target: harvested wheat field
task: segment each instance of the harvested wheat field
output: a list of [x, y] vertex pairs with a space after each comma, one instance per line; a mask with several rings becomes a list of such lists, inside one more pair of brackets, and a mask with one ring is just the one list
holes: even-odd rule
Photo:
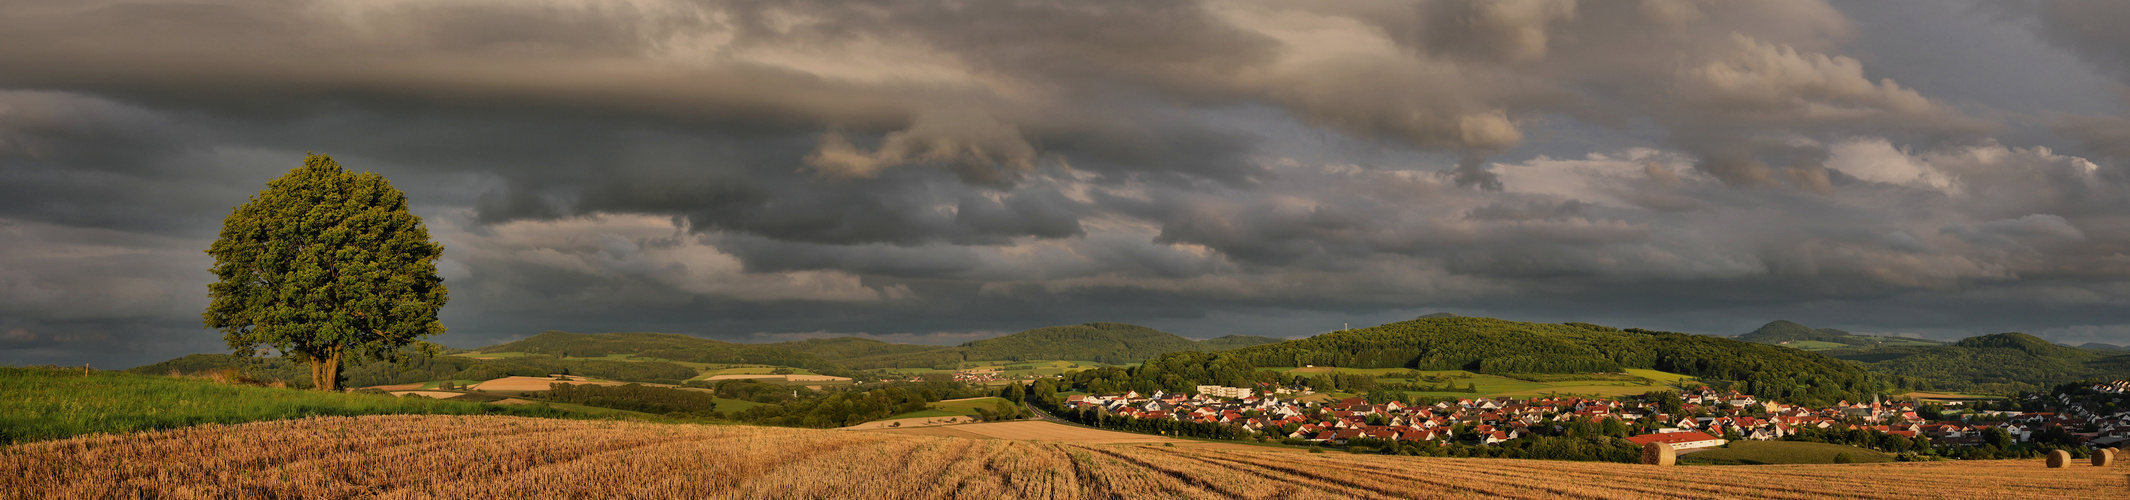
[[1153, 435], [1130, 433], [1064, 425], [1045, 421], [1013, 421], [932, 427], [887, 429], [873, 428], [865, 430], [899, 434], [1062, 442], [1085, 444], [1165, 443], [1182, 443], [1188, 441]]
[[945, 425], [969, 424], [975, 420], [971, 417], [921, 417], [872, 421], [846, 427], [838, 428], [842, 430], [883, 430]]
[[623, 382], [595, 382], [573, 377], [567, 380], [557, 380], [551, 377], [535, 377], [513, 376], [486, 381], [471, 385], [472, 389], [487, 391], [548, 391], [553, 383], [563, 383], [579, 385], [623, 385]]
[[447, 497], [572, 498], [1441, 498], [2098, 498], [2118, 494], [2125, 481], [2119, 473], [2090, 466], [2047, 470], [2039, 461], [1746, 467], [1653, 467], [1621, 464], [1278, 453], [1140, 445], [1095, 445], [736, 426], [694, 426], [482, 416], [325, 417], [32, 443], [0, 450], [0, 492], [27, 498]]

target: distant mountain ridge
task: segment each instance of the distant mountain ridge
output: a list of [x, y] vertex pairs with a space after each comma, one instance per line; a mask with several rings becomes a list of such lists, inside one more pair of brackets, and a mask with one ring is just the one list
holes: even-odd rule
[[1893, 376], [1912, 377], [1929, 381], [1933, 389], [1966, 391], [2001, 392], [2043, 390], [2055, 385], [2086, 379], [2113, 379], [2130, 377], [2130, 355], [2119, 348], [2099, 349], [2058, 345], [2025, 333], [2009, 332], [1970, 337], [1950, 344], [1918, 346], [1862, 346], [1818, 351], [1831, 357], [1858, 362], [1871, 371]]
[[[1862, 335], [1831, 328], [1814, 328], [1786, 320], [1774, 320], [1750, 332], [1733, 337], [1738, 340], [1763, 344], [1796, 346], [1801, 342], [1820, 342], [1855, 347], [1870, 347], [1888, 344], [1903, 345], [1919, 345], [1942, 344], [1942, 342], [1914, 338]], [[1824, 346], [1824, 348], [1837, 348], [1834, 346]]]
[[1231, 349], [1278, 342], [1285, 339], [1256, 336], [1233, 335], [1199, 341], [1141, 326], [1119, 323], [1091, 323], [1030, 329], [1010, 335], [968, 342], [957, 346], [899, 344], [858, 337], [841, 337], [758, 344], [726, 342], [679, 334], [633, 332], [588, 334], [548, 331], [526, 339], [475, 349], [485, 353], [516, 352], [584, 357], [630, 354], [640, 357], [704, 363], [765, 364], [822, 370], [933, 367], [971, 361], [1008, 361], [1052, 359], [1123, 363], [1138, 362], [1166, 352]]

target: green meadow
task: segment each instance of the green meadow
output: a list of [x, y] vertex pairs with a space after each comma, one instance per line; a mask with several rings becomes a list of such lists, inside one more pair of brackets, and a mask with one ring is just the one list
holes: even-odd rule
[[165, 429], [212, 423], [226, 424], [307, 417], [400, 414], [511, 415], [541, 417], [572, 417], [570, 412], [532, 405], [498, 405], [369, 394], [335, 393], [226, 384], [205, 379], [142, 375], [104, 371], [85, 373], [77, 369], [0, 367], [0, 444], [60, 438], [93, 433], [119, 433]]

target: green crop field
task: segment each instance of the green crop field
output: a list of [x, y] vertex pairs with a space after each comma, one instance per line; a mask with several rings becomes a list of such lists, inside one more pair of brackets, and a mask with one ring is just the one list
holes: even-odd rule
[[1831, 342], [1808, 340], [1789, 342], [1781, 345], [1788, 347], [1804, 350], [1823, 350], [1834, 349], [1853, 348], [1854, 346]]
[[1850, 453], [1856, 463], [1870, 463], [1893, 462], [1893, 456], [1880, 452], [1858, 447], [1835, 444], [1791, 441], [1733, 441], [1725, 448], [1708, 449], [1680, 455], [1678, 460], [1680, 464], [1749, 465], [1772, 464], [1833, 464], [1838, 453]]
[[1626, 369], [1627, 373], [1667, 384], [1675, 384], [1691, 380], [1694, 377], [1651, 369]]
[[320, 416], [342, 416], [388, 414], [496, 414], [543, 417], [571, 417], [569, 412], [533, 406], [495, 405], [427, 399], [230, 385], [204, 379], [129, 374], [121, 372], [95, 372], [85, 376], [80, 370], [0, 367], [0, 444], [35, 440], [54, 439], [90, 433], [118, 433], [182, 427], [207, 423], [236, 423]]
[[1564, 384], [1554, 385], [1541, 389], [1492, 393], [1485, 395], [1490, 397], [1503, 396], [1525, 398], [1551, 395], [1574, 396], [1618, 397], [1639, 395], [1652, 391], [1670, 389], [1664, 386], [1632, 385], [1574, 385]]

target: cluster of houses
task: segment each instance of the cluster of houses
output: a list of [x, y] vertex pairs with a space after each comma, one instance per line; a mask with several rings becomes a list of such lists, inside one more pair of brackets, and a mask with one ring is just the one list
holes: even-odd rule
[[[1306, 402], [1260, 391], [1202, 385], [1195, 395], [1172, 393], [1068, 396], [1067, 409], [1104, 411], [1112, 415], [1234, 425], [1258, 432], [1315, 442], [1339, 443], [1363, 437], [1392, 441], [1499, 443], [1580, 418], [1595, 422], [1614, 421], [1650, 432], [1629, 438], [1637, 444], [1661, 441], [1679, 449], [1721, 446], [1731, 439], [1774, 440], [1809, 429], [1865, 429], [1952, 445], [1981, 444], [1987, 428], [2002, 428], [2021, 441], [2053, 425], [2070, 430], [2089, 429], [2094, 423], [2090, 415], [2063, 412], [2009, 413], [1990, 421], [1925, 421], [1911, 402], [1842, 403], [1825, 408], [1809, 408], [1760, 399], [1733, 391], [1690, 391], [1681, 395], [1682, 412], [1666, 414], [1657, 402], [1570, 397], [1461, 399], [1426, 405], [1408, 405], [1395, 401], [1375, 405], [1359, 398], [1321, 402]], [[2097, 443], [2125, 440], [2130, 434], [2130, 417], [2079, 436]]]

